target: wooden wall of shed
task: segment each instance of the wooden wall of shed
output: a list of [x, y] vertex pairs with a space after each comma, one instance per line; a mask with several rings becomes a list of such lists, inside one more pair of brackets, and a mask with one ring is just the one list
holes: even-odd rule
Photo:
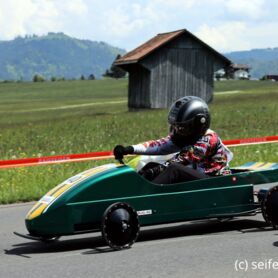
[[130, 109], [135, 108], [151, 108], [150, 95], [150, 71], [147, 69], [138, 64], [133, 64], [135, 65], [131, 65], [127, 68], [129, 73], [129, 78], [128, 99], [128, 106]]
[[170, 106], [173, 101], [185, 95], [192, 95], [201, 97], [207, 102], [212, 98], [213, 92], [213, 77], [215, 61], [215, 57], [202, 45], [199, 42], [185, 36], [182, 36], [175, 40], [150, 55], [140, 63], [151, 71], [150, 86], [150, 96], [151, 108], [165, 108]]

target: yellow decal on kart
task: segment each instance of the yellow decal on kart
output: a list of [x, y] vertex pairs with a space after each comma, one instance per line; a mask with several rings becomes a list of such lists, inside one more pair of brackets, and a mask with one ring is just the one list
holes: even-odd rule
[[27, 214], [26, 219], [30, 220], [40, 215], [45, 211], [46, 211], [51, 204], [71, 188], [76, 185], [80, 182], [88, 178], [105, 171], [109, 169], [111, 169], [116, 167], [119, 165], [113, 164], [107, 164], [102, 166], [101, 166], [90, 169], [68, 179], [62, 183], [52, 189], [41, 198], [32, 208]]

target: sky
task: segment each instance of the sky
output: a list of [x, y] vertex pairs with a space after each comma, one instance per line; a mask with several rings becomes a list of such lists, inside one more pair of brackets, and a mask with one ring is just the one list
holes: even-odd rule
[[0, 0], [0, 40], [10, 40], [16, 37], [35, 34], [44, 35], [50, 32], [63, 32], [68, 35], [76, 38], [97, 41], [102, 41], [129, 51], [133, 49], [157, 34], [182, 29], [186, 29], [217, 50], [223, 53], [257, 48], [278, 47], [278, 0], [148, 0], [28, 0]]

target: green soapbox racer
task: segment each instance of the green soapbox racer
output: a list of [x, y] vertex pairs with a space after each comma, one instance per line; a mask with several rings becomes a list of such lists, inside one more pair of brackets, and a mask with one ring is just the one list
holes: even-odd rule
[[[128, 164], [117, 164], [112, 163], [93, 168], [69, 178], [45, 194], [33, 207], [26, 216], [25, 222], [29, 235], [14, 233], [25, 238], [46, 241], [50, 241], [62, 236], [90, 232], [101, 231], [104, 239], [109, 246], [116, 250], [129, 247], [136, 241], [139, 233], [140, 227], [144, 226], [201, 219], [216, 218], [220, 219], [240, 216], [253, 215], [261, 211], [267, 222], [275, 228], [278, 224], [278, 163], [258, 163], [251, 162], [239, 167], [232, 169], [232, 175], [220, 176], [168, 185], [155, 184], [145, 179], [138, 174], [138, 165], [144, 160], [153, 159], [141, 156], [134, 159]], [[273, 183], [270, 189], [255, 190], [255, 185], [267, 184]]]

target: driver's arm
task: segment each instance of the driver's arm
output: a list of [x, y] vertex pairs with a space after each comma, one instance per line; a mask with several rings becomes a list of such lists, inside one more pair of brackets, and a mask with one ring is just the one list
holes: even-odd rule
[[164, 155], [174, 153], [179, 151], [180, 150], [172, 141], [169, 135], [167, 137], [156, 140], [153, 140], [142, 143], [135, 145], [132, 146], [134, 150], [134, 154], [156, 155]]

